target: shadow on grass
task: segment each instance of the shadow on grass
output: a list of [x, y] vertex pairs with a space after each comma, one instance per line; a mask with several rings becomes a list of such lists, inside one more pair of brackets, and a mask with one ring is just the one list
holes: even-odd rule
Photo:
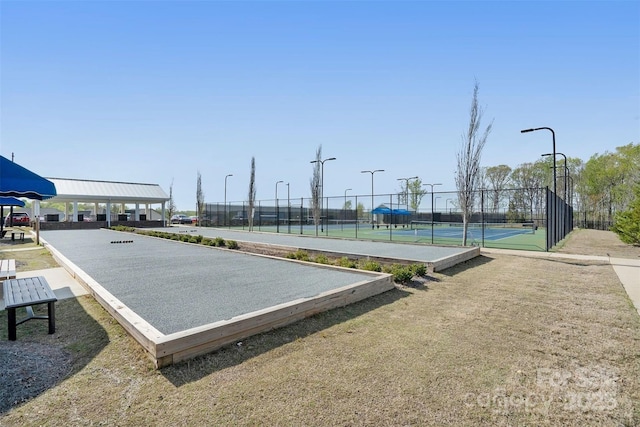
[[395, 302], [412, 294], [402, 289], [396, 288], [383, 293], [349, 305], [317, 314], [280, 328], [249, 337], [237, 343], [225, 346], [213, 352], [163, 368], [159, 371], [175, 386], [179, 387], [199, 380], [215, 372], [238, 365], [261, 354], [266, 353], [289, 343], [327, 329], [333, 326], [350, 320], [381, 307]]
[[471, 259], [455, 265], [444, 270], [439, 272], [438, 273], [448, 277], [455, 276], [455, 275], [471, 268], [475, 268], [488, 263], [494, 259], [490, 256], [484, 255], [480, 255]]
[[[56, 301], [56, 333], [48, 335], [48, 321], [34, 319], [17, 326], [17, 341], [8, 341], [7, 322], [7, 310], [0, 311], [0, 354], [0, 415], [36, 397], [59, 384], [85, 367], [109, 342], [108, 334], [93, 317], [87, 312], [77, 297]], [[46, 315], [46, 304], [33, 307], [35, 315]], [[17, 318], [22, 319], [26, 314], [24, 308], [17, 310]]]

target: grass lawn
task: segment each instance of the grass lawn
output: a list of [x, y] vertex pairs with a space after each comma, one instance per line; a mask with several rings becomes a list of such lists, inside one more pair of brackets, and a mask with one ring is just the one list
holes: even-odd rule
[[[5, 326], [0, 329], [0, 351], [14, 354], [0, 369], [0, 377], [21, 367], [11, 360], [27, 357], [28, 351], [45, 351], [64, 368], [46, 384], [38, 383], [39, 372], [48, 368], [42, 359], [33, 360], [21, 377], [26, 387], [34, 389], [31, 400], [15, 404], [0, 416], [0, 425], [325, 425], [539, 426], [640, 425], [640, 319], [610, 265], [596, 262], [551, 260], [502, 255], [478, 257], [462, 265], [431, 275], [428, 281], [396, 289], [355, 304], [318, 315], [298, 323], [251, 338], [208, 355], [156, 371], [133, 339], [89, 296], [57, 302], [57, 332], [51, 336], [46, 334], [46, 322], [29, 322], [18, 327], [18, 342], [7, 342]], [[0, 383], [0, 399], [8, 399], [5, 380]], [[0, 312], [0, 324], [6, 325], [6, 311]]]

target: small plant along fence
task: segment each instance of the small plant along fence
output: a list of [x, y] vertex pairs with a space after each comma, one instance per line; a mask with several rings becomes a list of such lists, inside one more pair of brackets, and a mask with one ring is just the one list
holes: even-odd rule
[[466, 232], [467, 245], [487, 247], [547, 251], [565, 237], [573, 228], [573, 208], [560, 197], [547, 188], [521, 188], [496, 191], [492, 190], [480, 190], [474, 193], [474, 208], [466, 227], [463, 221], [463, 214], [459, 208], [457, 192], [427, 192], [417, 195], [411, 194], [349, 195], [328, 197], [315, 201], [309, 198], [259, 200], [255, 202], [253, 212], [248, 212], [248, 202], [206, 203], [201, 222], [203, 226], [222, 227], [248, 230], [251, 216], [254, 231], [346, 238], [420, 243], [444, 245], [461, 245]]

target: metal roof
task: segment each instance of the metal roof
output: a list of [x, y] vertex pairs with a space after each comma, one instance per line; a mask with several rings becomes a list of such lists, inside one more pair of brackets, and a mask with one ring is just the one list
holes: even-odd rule
[[169, 201], [169, 197], [159, 185], [153, 184], [119, 182], [53, 178], [46, 178], [54, 184], [58, 195], [48, 200], [52, 202], [91, 202], [104, 203], [108, 202], [119, 203], [147, 203], [151, 204]]

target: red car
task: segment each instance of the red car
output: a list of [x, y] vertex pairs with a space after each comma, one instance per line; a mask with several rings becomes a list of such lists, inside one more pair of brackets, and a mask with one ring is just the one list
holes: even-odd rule
[[24, 225], [28, 226], [30, 223], [30, 219], [29, 215], [25, 212], [13, 212], [15, 213], [6, 215], [4, 226], [18, 225]]

